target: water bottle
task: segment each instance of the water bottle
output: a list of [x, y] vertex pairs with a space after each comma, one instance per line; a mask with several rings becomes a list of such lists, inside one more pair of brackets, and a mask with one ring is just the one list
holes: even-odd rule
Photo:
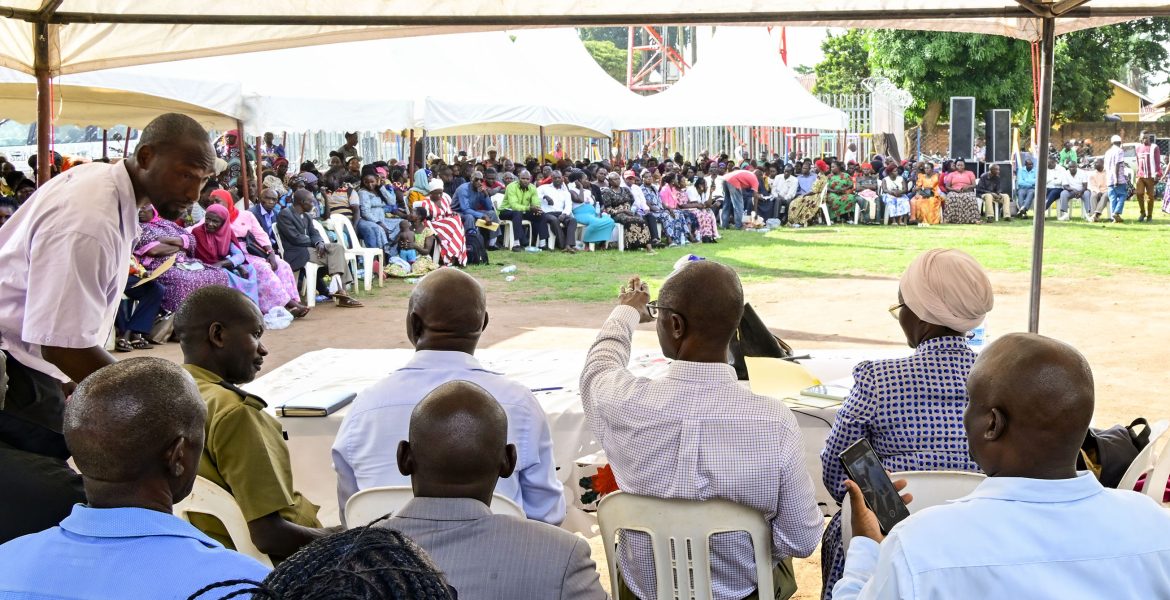
[[511, 275], [510, 275], [505, 278], [506, 283], [507, 282], [511, 282], [515, 280], [516, 278], [515, 276]]
[[967, 332], [966, 336], [969, 346], [973, 351], [978, 352], [982, 350], [988, 343], [987, 326], [987, 319], [973, 330]]
[[518, 270], [516, 265], [507, 265], [500, 270], [500, 274], [508, 274], [516, 272]]

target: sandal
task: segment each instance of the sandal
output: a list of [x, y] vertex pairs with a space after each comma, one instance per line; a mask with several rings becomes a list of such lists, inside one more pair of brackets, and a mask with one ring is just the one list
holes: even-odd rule
[[124, 339], [119, 338], [115, 340], [115, 352], [126, 353], [132, 352], [134, 348], [129, 341]]
[[335, 294], [333, 299], [337, 300], [337, 306], [344, 308], [356, 308], [365, 306], [361, 302], [357, 301], [352, 298]]
[[298, 306], [288, 310], [293, 315], [295, 319], [299, 319], [303, 318], [308, 315], [311, 309], [305, 306]]
[[151, 349], [155, 346], [145, 339], [140, 337], [141, 338], [134, 339], [129, 342], [131, 347], [137, 350], [147, 350]]

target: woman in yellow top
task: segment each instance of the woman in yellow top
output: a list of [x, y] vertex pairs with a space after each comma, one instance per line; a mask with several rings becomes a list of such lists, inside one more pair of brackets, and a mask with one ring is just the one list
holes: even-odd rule
[[943, 200], [940, 190], [941, 176], [935, 172], [933, 163], [927, 162], [918, 164], [918, 173], [911, 202], [911, 219], [921, 224], [938, 225], [941, 221], [941, 211]]

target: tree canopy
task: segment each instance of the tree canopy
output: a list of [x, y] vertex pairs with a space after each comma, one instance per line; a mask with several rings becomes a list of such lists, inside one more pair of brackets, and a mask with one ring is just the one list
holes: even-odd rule
[[868, 37], [863, 30], [851, 29], [838, 36], [829, 35], [823, 41], [821, 47], [825, 59], [815, 66], [816, 82], [813, 92], [817, 94], [856, 94], [864, 91], [861, 84], [862, 80], [870, 76]]
[[585, 40], [584, 45], [595, 60], [609, 75], [622, 84], [626, 84], [628, 50], [616, 48], [614, 42], [608, 41]]

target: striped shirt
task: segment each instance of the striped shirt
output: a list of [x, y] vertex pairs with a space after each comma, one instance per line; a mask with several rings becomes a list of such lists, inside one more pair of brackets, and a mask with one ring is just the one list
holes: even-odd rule
[[[636, 309], [621, 305], [611, 313], [587, 357], [581, 380], [582, 405], [593, 432], [605, 451], [621, 491], [651, 497], [691, 500], [725, 499], [757, 510], [772, 524], [772, 559], [809, 556], [817, 546], [824, 521], [814, 498], [813, 483], [803, 464], [803, 440], [794, 415], [780, 400], [754, 394], [739, 385], [733, 368], [727, 364], [674, 361], [664, 379], [637, 378], [628, 371], [632, 333], [640, 318]], [[715, 600], [739, 600], [756, 590], [755, 563], [749, 536], [741, 531], [711, 536], [712, 586]], [[640, 598], [657, 598], [652, 551], [648, 535], [629, 531], [620, 544], [621, 571], [629, 588]]]

